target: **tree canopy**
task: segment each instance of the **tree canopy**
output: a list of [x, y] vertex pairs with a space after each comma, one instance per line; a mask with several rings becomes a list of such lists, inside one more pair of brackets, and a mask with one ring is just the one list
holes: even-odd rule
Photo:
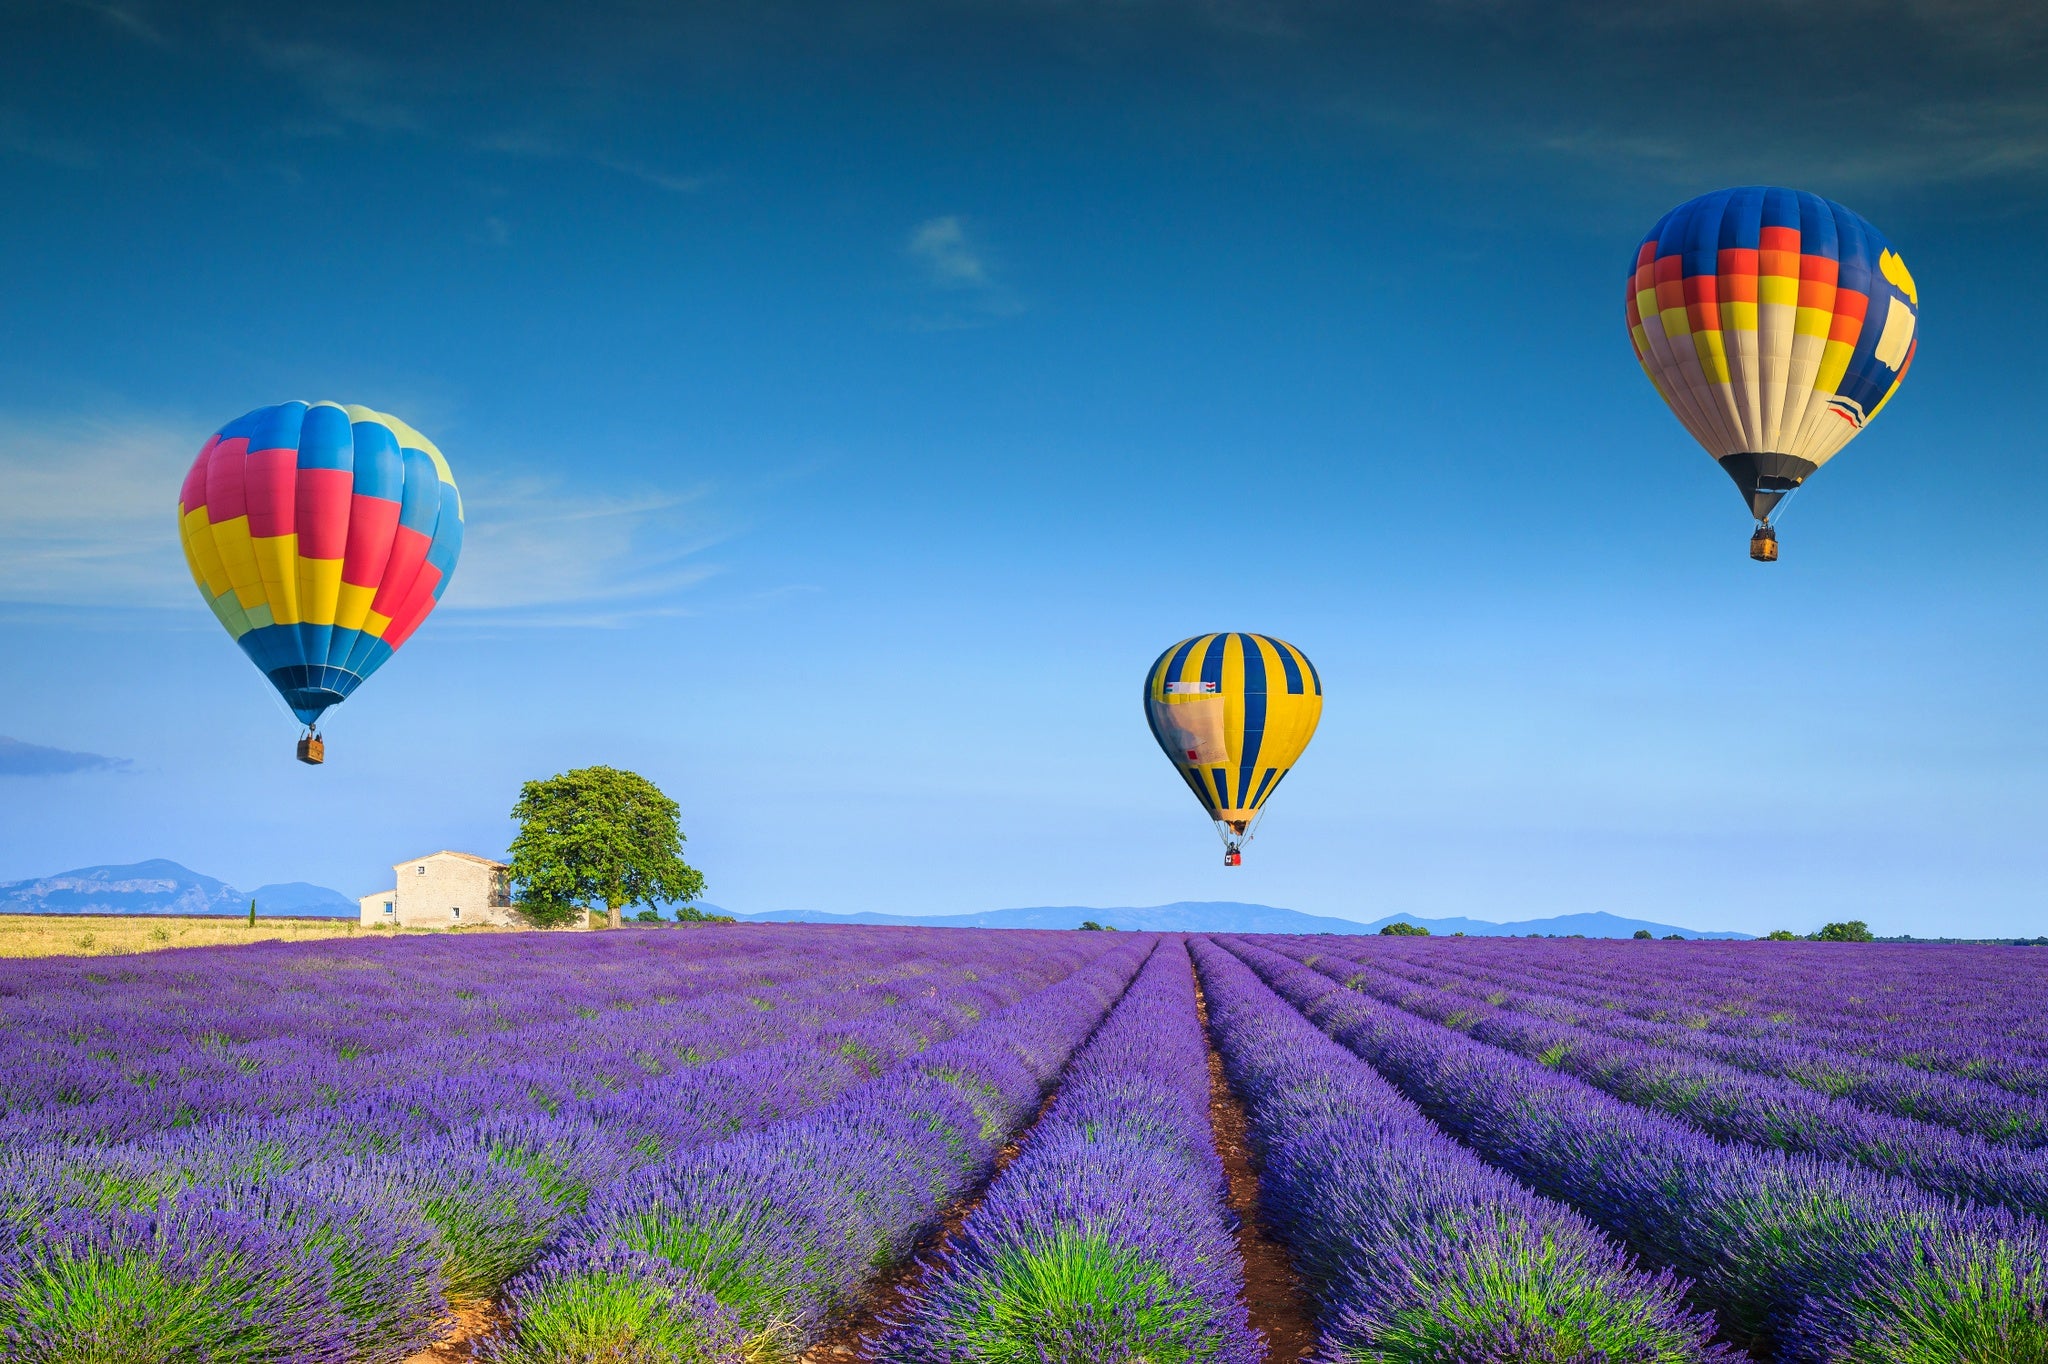
[[629, 906], [695, 899], [704, 889], [704, 876], [683, 861], [679, 806], [651, 782], [635, 773], [605, 766], [592, 766], [525, 783], [511, 814], [521, 827], [512, 842], [509, 876], [523, 914], [546, 927], [572, 922], [579, 913], [602, 906], [614, 927]]
[[1412, 924], [1405, 921], [1398, 921], [1382, 927], [1379, 931], [1380, 935], [1407, 936], [1430, 936], [1430, 931], [1425, 927]]
[[1825, 924], [1814, 937], [1819, 941], [1844, 942], [1871, 942], [1874, 936], [1864, 921], [1852, 920]]

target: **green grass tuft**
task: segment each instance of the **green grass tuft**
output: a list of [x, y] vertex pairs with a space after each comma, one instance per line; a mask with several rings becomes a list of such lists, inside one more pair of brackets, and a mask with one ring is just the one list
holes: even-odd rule
[[1137, 1364], [1186, 1364], [1206, 1358], [1217, 1326], [1208, 1305], [1142, 1252], [1063, 1225], [1032, 1246], [1007, 1250], [977, 1275], [979, 1290], [946, 1334], [961, 1343], [960, 1359], [975, 1364], [1097, 1364], [1106, 1359]]

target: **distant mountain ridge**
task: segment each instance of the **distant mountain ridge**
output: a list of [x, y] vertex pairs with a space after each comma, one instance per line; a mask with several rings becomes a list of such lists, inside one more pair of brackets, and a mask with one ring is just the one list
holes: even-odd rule
[[164, 858], [133, 864], [86, 867], [39, 878], [0, 884], [0, 913], [156, 915], [233, 915], [246, 913], [251, 898], [257, 901], [259, 914], [353, 918], [360, 910], [356, 901], [332, 889], [301, 882], [270, 884], [248, 893]]
[[1395, 922], [1406, 922], [1443, 936], [1461, 932], [1469, 936], [1582, 935], [1591, 938], [1626, 938], [1643, 929], [1660, 938], [1671, 934], [1690, 939], [1743, 940], [1754, 936], [1736, 932], [1699, 930], [1594, 912], [1502, 923], [1460, 917], [1437, 919], [1414, 915], [1390, 915], [1368, 922], [1308, 914], [1283, 908], [1238, 902], [1178, 902], [1161, 906], [1108, 908], [1081, 906], [1017, 908], [956, 915], [837, 914], [821, 911], [775, 911], [735, 916], [744, 921], [867, 924], [908, 926], [1071, 929], [1087, 919], [1121, 929], [1148, 931], [1302, 934], [1368, 934]]
[[[1121, 929], [1147, 931], [1300, 934], [1368, 934], [1398, 920], [1427, 928], [1433, 935], [1507, 936], [1580, 934], [1590, 938], [1625, 938], [1640, 930], [1700, 939], [1746, 939], [1748, 934], [1697, 930], [1596, 912], [1501, 923], [1473, 919], [1391, 915], [1365, 922], [1242, 902], [1179, 902], [1149, 907], [1056, 906], [1013, 908], [957, 915], [839, 914], [822, 911], [777, 911], [749, 914], [698, 904], [706, 913], [727, 913], [744, 922], [794, 922], [949, 927], [1072, 929], [1089, 920]], [[0, 914], [240, 915], [254, 897], [259, 914], [353, 918], [360, 911], [356, 900], [329, 888], [302, 882], [270, 884], [246, 892], [165, 858], [133, 864], [86, 867], [45, 877], [0, 884]]]

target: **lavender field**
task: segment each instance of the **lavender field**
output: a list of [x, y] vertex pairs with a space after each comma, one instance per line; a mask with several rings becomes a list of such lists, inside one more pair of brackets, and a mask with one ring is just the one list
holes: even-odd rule
[[0, 1360], [73, 1364], [482, 1360], [518, 1364], [873, 1360], [925, 1364], [1250, 1364], [1303, 1357], [1340, 1362], [1595, 1364], [1754, 1360], [2009, 1364], [2048, 1360], [2048, 993], [2031, 949], [1817, 944], [1240, 937], [737, 925], [620, 933], [281, 943], [0, 965]]

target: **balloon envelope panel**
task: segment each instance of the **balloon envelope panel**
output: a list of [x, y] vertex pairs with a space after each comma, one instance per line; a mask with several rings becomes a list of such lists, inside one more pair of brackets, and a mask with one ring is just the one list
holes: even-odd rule
[[307, 725], [349, 694], [411, 636], [444, 593], [463, 543], [461, 501], [446, 460], [432, 443], [401, 420], [357, 405], [293, 402], [257, 409], [229, 423], [209, 439], [190, 468], [180, 495], [180, 535], [194, 580], [216, 616]]
[[1639, 244], [1629, 278], [1625, 308], [1632, 342], [1643, 369], [1682, 423], [1733, 477], [1759, 519], [1859, 432], [1894, 394], [1917, 349], [1917, 286], [1899, 255], [1877, 229], [1849, 209], [1808, 192], [1746, 186], [1702, 195], [1669, 212]]
[[1161, 654], [1147, 673], [1144, 704], [1153, 735], [1213, 820], [1240, 824], [1252, 820], [1303, 752], [1315, 730], [1322, 710], [1322, 684], [1314, 666], [1294, 645], [1260, 634], [1218, 633], [1185, 639]]

